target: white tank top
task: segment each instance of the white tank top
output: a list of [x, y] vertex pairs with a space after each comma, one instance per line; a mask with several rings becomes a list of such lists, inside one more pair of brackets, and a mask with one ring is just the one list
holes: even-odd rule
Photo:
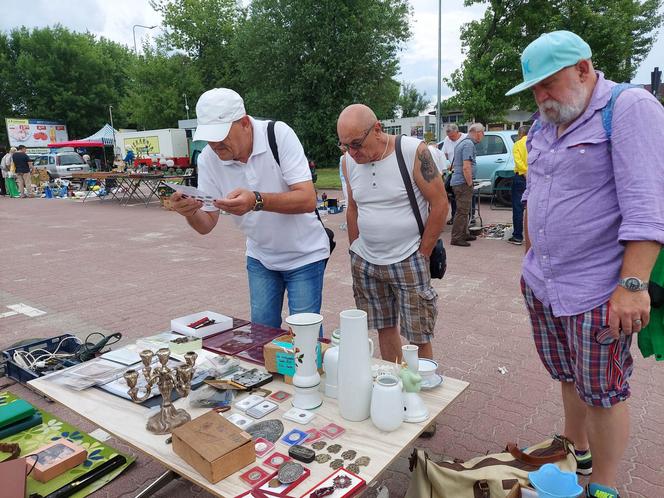
[[[346, 161], [353, 199], [357, 203], [359, 236], [350, 247], [351, 251], [373, 264], [382, 265], [393, 264], [404, 260], [419, 248], [420, 238], [419, 228], [410, 204], [405, 186], [397, 162], [396, 151], [381, 160], [365, 164], [358, 164], [346, 153]], [[422, 218], [425, 225], [428, 214], [428, 205], [413, 179], [413, 167], [418, 146], [421, 142], [416, 138], [403, 136], [401, 140], [402, 151]]]

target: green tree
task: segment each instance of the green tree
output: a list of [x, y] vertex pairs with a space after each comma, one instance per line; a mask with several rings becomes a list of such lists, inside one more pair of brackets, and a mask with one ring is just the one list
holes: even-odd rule
[[[170, 128], [176, 126], [177, 121], [186, 117], [184, 95], [186, 95], [189, 103], [193, 108], [196, 101], [205, 88], [198, 70], [193, 61], [187, 56], [183, 54], [168, 55], [158, 48], [145, 47], [144, 56], [132, 64], [126, 91], [119, 109], [126, 118], [126, 125], [140, 129]], [[192, 110], [191, 117], [195, 116]]]
[[240, 83], [248, 112], [255, 115], [284, 121], [293, 127], [303, 143], [307, 154], [320, 164], [335, 161], [339, 154], [336, 144], [336, 120], [340, 111], [350, 103], [361, 102], [371, 106], [380, 118], [392, 118], [398, 100], [399, 84], [394, 79], [398, 69], [397, 52], [410, 35], [409, 20], [410, 10], [407, 0], [358, 1], [348, 0], [254, 0], [250, 6], [247, 19], [238, 30], [234, 45], [237, 55]]
[[126, 79], [125, 69], [132, 57], [127, 48], [105, 39], [97, 39], [89, 33], [75, 33], [57, 25], [53, 27], [30, 30], [24, 27], [14, 30], [7, 36], [3, 34], [0, 38], [0, 95], [2, 99], [0, 107], [5, 116], [9, 116], [61, 120], [67, 122], [69, 137], [81, 138], [93, 133], [107, 122], [109, 105], [116, 107], [124, 90]]
[[163, 23], [168, 32], [159, 40], [162, 49], [176, 49], [188, 55], [194, 63], [206, 88], [220, 87], [235, 87], [237, 82], [236, 73], [236, 54], [231, 47], [238, 25], [243, 22], [244, 10], [239, 8], [237, 0], [151, 0], [150, 5], [163, 15]]
[[414, 117], [419, 115], [426, 108], [429, 103], [426, 98], [426, 93], [420, 93], [417, 89], [414, 84], [408, 83], [402, 83], [401, 90], [398, 101], [398, 107], [401, 109], [402, 117]]
[[[532, 97], [527, 91], [512, 97], [505, 97], [504, 93], [522, 80], [520, 56], [525, 47], [543, 33], [556, 30], [569, 30], [581, 36], [592, 48], [595, 68], [603, 71], [608, 78], [618, 82], [630, 80], [651, 49], [657, 28], [662, 24], [663, 17], [659, 10], [663, 0], [529, 0], [491, 0], [482, 20], [467, 23], [462, 29], [461, 39], [466, 58], [462, 67], [453, 73], [447, 82], [458, 93], [449, 104], [463, 109], [468, 117], [483, 122], [502, 119], [507, 110], [514, 106], [524, 109], [535, 109]], [[486, 0], [466, 0], [465, 4], [486, 3]]]

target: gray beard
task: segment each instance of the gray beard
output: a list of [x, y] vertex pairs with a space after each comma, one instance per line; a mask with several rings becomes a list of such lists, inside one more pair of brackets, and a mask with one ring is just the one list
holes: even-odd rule
[[[568, 104], [562, 104], [556, 101], [549, 99], [538, 106], [540, 114], [540, 121], [556, 125], [569, 124], [579, 117], [585, 109], [587, 91], [583, 88], [575, 96], [575, 101]], [[558, 111], [553, 115], [547, 114], [546, 109]]]

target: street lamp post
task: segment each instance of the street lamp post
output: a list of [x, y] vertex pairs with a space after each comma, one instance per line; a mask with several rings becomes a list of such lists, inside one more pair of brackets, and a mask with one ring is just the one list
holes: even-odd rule
[[109, 105], [109, 110], [110, 122], [113, 132], [113, 159], [115, 159], [116, 149], [115, 129], [114, 128], [112, 110], [113, 105]]
[[152, 26], [148, 26], [137, 24], [133, 25], [132, 29], [133, 33], [133, 39], [134, 43], [135, 55], [138, 56], [136, 39], [135, 28], [137, 27], [141, 27], [147, 29], [153, 29], [157, 27], [157, 25]]
[[187, 97], [186, 93], [183, 93], [183, 98], [184, 96], [186, 114], [187, 120], [189, 120], [190, 119], [189, 114], [189, 108], [188, 104]]
[[439, 0], [438, 11], [439, 16], [438, 37], [438, 74], [437, 93], [436, 116], [436, 137], [438, 142], [440, 141], [442, 136], [441, 131], [441, 118], [440, 114], [441, 100], [441, 49], [442, 27], [442, 9], [441, 0]]

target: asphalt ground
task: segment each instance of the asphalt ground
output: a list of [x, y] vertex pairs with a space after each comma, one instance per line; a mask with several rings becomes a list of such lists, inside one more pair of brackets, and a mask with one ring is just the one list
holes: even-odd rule
[[[243, 237], [227, 216], [222, 216], [216, 229], [206, 237], [196, 234], [179, 215], [160, 208], [159, 204], [119, 206], [117, 202], [80, 201], [52, 199], [4, 199], [0, 197], [0, 351], [25, 338], [56, 336], [70, 331], [82, 338], [92, 332], [123, 332], [125, 342], [168, 329], [171, 318], [207, 309], [245, 318], [249, 313]], [[449, 247], [449, 226], [444, 235], [450, 263], [447, 276], [433, 283], [439, 295], [439, 314], [434, 341], [434, 354], [443, 374], [470, 382], [470, 388], [437, 419], [438, 430], [434, 438], [417, 440], [434, 458], [442, 456], [465, 459], [503, 449], [511, 440], [525, 447], [562, 430], [559, 386], [547, 376], [536, 355], [519, 286], [522, 248], [499, 240], [479, 239], [469, 248]], [[621, 496], [656, 498], [664, 496], [664, 457], [660, 451], [664, 440], [664, 365], [643, 359], [635, 346], [631, 406], [632, 436], [619, 473]], [[339, 227], [344, 221], [343, 214], [324, 216], [325, 223], [336, 231], [338, 244], [327, 268], [323, 303], [324, 327], [327, 335], [338, 326], [338, 312], [353, 307], [347, 236]], [[129, 471], [94, 495], [113, 497], [134, 496], [166, 469], [113, 437], [108, 443], [139, 458]], [[66, 407], [50, 403], [16, 383], [7, 389], [89, 432], [96, 428]], [[378, 481], [395, 497], [404, 495], [409, 476], [407, 460], [412, 448], [407, 448]], [[156, 496], [171, 497], [210, 496], [198, 487], [180, 479], [163, 488]], [[491, 210], [487, 201], [482, 206], [484, 224], [511, 221], [511, 212]], [[40, 316], [6, 315], [10, 306], [20, 302], [46, 312]], [[376, 495], [375, 487], [367, 495]]]

